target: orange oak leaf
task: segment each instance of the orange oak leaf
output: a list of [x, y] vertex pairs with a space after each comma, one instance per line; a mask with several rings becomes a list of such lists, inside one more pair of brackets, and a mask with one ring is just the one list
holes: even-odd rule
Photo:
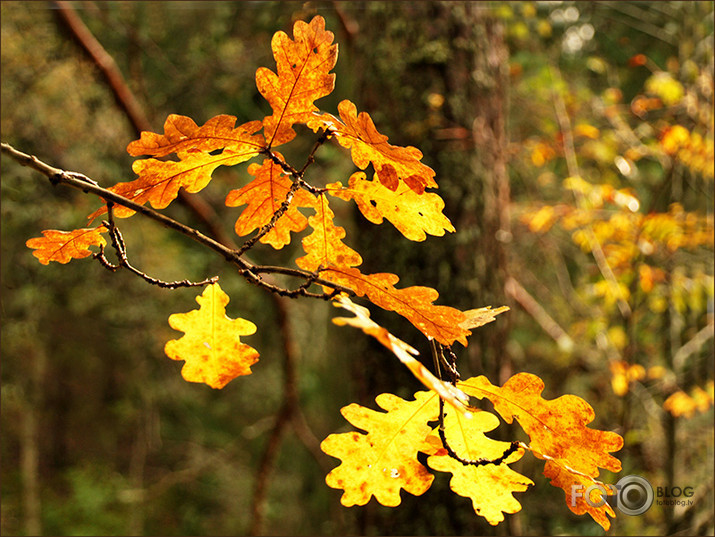
[[358, 116], [356, 107], [350, 100], [342, 100], [338, 106], [341, 120], [330, 114], [315, 115], [307, 124], [315, 131], [321, 128], [326, 128], [334, 134], [341, 145], [351, 149], [351, 155], [354, 163], [363, 171], [371, 162], [379, 180], [389, 190], [396, 191], [400, 180], [418, 194], [422, 194], [427, 187], [437, 187], [434, 177], [435, 171], [420, 161], [423, 155], [417, 148], [389, 145], [387, 136], [379, 133], [368, 113], [362, 111]]
[[264, 132], [269, 148], [291, 141], [296, 136], [292, 126], [296, 123], [306, 123], [316, 109], [314, 101], [331, 93], [335, 84], [335, 75], [328, 72], [337, 64], [338, 46], [332, 44], [334, 36], [332, 32], [325, 30], [325, 22], [322, 16], [315, 16], [309, 24], [298, 20], [293, 27], [294, 41], [283, 32], [278, 32], [273, 36], [271, 45], [276, 64], [277, 74], [264, 67], [259, 68], [256, 73], [256, 84], [259, 91], [272, 107], [273, 114], [263, 120]]
[[[251, 164], [247, 171], [256, 178], [240, 189], [229, 191], [225, 202], [228, 207], [235, 207], [248, 204], [236, 221], [235, 230], [238, 235], [243, 236], [270, 223], [274, 215], [285, 201], [290, 192], [292, 196], [287, 210], [276, 221], [274, 227], [260, 239], [260, 242], [269, 244], [278, 250], [291, 242], [290, 232], [300, 232], [307, 226], [308, 220], [298, 209], [298, 207], [315, 207], [317, 202], [314, 195], [302, 189], [291, 192], [293, 183], [283, 172], [281, 167], [270, 159], [265, 159], [262, 165]], [[275, 152], [276, 156], [282, 159], [282, 154]]]
[[219, 389], [238, 376], [251, 374], [250, 366], [258, 360], [259, 353], [250, 346], [240, 342], [240, 336], [247, 336], [256, 332], [256, 326], [249, 321], [242, 319], [230, 319], [224, 311], [229, 299], [217, 282], [206, 287], [202, 294], [195, 298], [201, 308], [186, 313], [172, 314], [169, 318], [169, 324], [174, 329], [186, 334], [177, 340], [168, 341], [165, 346], [165, 352], [170, 359], [186, 361], [182, 369], [182, 377], [189, 382], [203, 382], [214, 388]]
[[[511, 469], [508, 464], [518, 461], [523, 456], [524, 450], [518, 450], [507, 457], [501, 464], [473, 465], [466, 465], [450, 456], [442, 444], [436, 428], [431, 436], [427, 438], [427, 443], [439, 446], [438, 450], [428, 458], [427, 463], [432, 470], [451, 472], [450, 489], [457, 494], [471, 499], [475, 512], [486, 519], [492, 525], [496, 525], [505, 519], [503, 513], [515, 513], [521, 510], [521, 504], [514, 498], [513, 492], [524, 492], [533, 481]], [[491, 439], [484, 434], [496, 428], [499, 424], [499, 418], [488, 412], [478, 412], [471, 414], [469, 418], [446, 408], [444, 418], [445, 436], [450, 446], [462, 459], [469, 460], [484, 459], [495, 460], [501, 457], [510, 446], [510, 442], [504, 442]]]
[[365, 333], [376, 338], [383, 345], [395, 354], [402, 363], [412, 372], [414, 376], [428, 388], [432, 390], [462, 413], [468, 412], [468, 396], [454, 386], [434, 376], [427, 368], [413, 357], [420, 353], [411, 346], [393, 335], [386, 329], [374, 322], [370, 317], [369, 310], [354, 303], [346, 295], [339, 295], [334, 299], [334, 306], [343, 308], [355, 314], [355, 317], [337, 317], [332, 319], [333, 323], [342, 326], [348, 325], [360, 329]]
[[330, 435], [319, 445], [325, 453], [343, 461], [326, 476], [326, 484], [332, 488], [345, 490], [340, 500], [345, 507], [367, 504], [373, 495], [381, 505], [393, 507], [401, 503], [400, 493], [402, 489], [417, 496], [427, 491], [435, 477], [417, 459], [417, 452], [432, 429], [426, 422], [436, 420], [439, 410], [438, 399], [434, 392], [416, 392], [414, 401], [407, 401], [388, 393], [377, 395], [376, 402], [385, 412], [374, 411], [356, 404], [351, 404], [341, 409], [341, 413], [352, 425], [368, 433], [350, 432]]
[[179, 154], [201, 152], [206, 153], [220, 149], [231, 151], [235, 153], [249, 152], [258, 153], [265, 145], [262, 135], [254, 135], [262, 126], [261, 121], [252, 121], [235, 128], [236, 117], [229, 115], [218, 115], [208, 120], [201, 128], [190, 117], [172, 114], [167, 117], [164, 126], [164, 135], [150, 132], [142, 132], [140, 139], [132, 142], [127, 146], [127, 152], [133, 156], [149, 155], [156, 157], [162, 157], [174, 153]]
[[443, 214], [444, 202], [440, 196], [434, 193], [417, 194], [404, 183], [399, 183], [395, 189], [388, 188], [376, 180], [368, 181], [363, 172], [356, 172], [351, 176], [347, 188], [338, 182], [327, 185], [326, 189], [331, 195], [346, 200], [354, 200], [365, 218], [376, 224], [381, 224], [386, 217], [407, 239], [415, 241], [424, 241], [427, 234], [438, 236], [444, 235], [445, 231], [454, 232], [455, 230], [448, 218]]
[[[501, 388], [493, 385], [483, 375], [458, 383], [458, 387], [466, 393], [477, 398], [486, 398], [492, 402], [496, 411], [510, 424], [515, 418], [530, 438], [530, 448], [536, 456], [546, 461], [544, 474], [551, 479], [552, 485], [562, 488], [566, 494], [567, 505], [576, 514], [589, 513], [597, 523], [607, 530], [611, 525], [607, 515], [615, 516], [613, 509], [605, 502], [598, 506], [602, 502], [587, 502], [584, 497], [573, 498], [573, 487], [588, 486], [599, 483], [594, 479], [599, 475], [599, 467], [615, 472], [622, 470], [620, 461], [608, 453], [620, 450], [623, 445], [623, 438], [616, 433], [591, 429], [585, 425], [593, 421], [595, 415], [591, 406], [581, 398], [573, 395], [565, 395], [553, 400], [546, 400], [540, 397], [545, 385], [539, 377], [526, 373], [520, 373], [510, 378]], [[605, 488], [611, 494], [611, 489]]]
[[415, 286], [399, 289], [394, 286], [400, 280], [397, 275], [390, 273], [363, 274], [356, 268], [330, 267], [321, 272], [321, 277], [352, 289], [360, 297], [365, 296], [374, 304], [388, 311], [393, 311], [403, 316], [425, 335], [449, 347], [456, 341], [467, 347], [467, 336], [472, 333], [461, 325], [465, 318], [463, 313], [455, 308], [432, 304], [440, 295], [435, 289], [422, 286]]
[[88, 246], [103, 246], [107, 244], [105, 238], [100, 234], [107, 232], [107, 228], [101, 225], [95, 228], [86, 228], [69, 231], [49, 230], [42, 231], [43, 237], [32, 238], [26, 241], [26, 246], [36, 250], [32, 253], [43, 265], [48, 265], [50, 261], [55, 261], [65, 265], [72, 259], [78, 259], [85, 258], [93, 254]]
[[[128, 152], [135, 156], [143, 154], [165, 156], [173, 152], [179, 157], [179, 161], [164, 161], [153, 158], [134, 161], [133, 170], [139, 177], [132, 181], [119, 183], [108, 189], [139, 204], [150, 202], [154, 209], [164, 209], [176, 198], [181, 187], [191, 193], [199, 192], [208, 184], [215, 169], [220, 166], [232, 166], [248, 160], [259, 154], [265, 145], [264, 136], [255, 133], [262, 127], [261, 121], [252, 121], [234, 128], [236, 117], [222, 114], [213, 118], [200, 128], [189, 117], [170, 115], [165, 122], [165, 135], [143, 132], [140, 140], [129, 143]], [[134, 214], [133, 210], [115, 205], [114, 216], [125, 218]], [[106, 212], [106, 206], [89, 216], [91, 220]]]

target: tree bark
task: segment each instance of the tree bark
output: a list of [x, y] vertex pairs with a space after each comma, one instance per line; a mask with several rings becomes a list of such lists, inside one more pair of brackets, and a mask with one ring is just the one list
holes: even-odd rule
[[[424, 243], [411, 242], [385, 224], [378, 229], [362, 221], [358, 249], [363, 255], [365, 271], [393, 271], [402, 277], [399, 286], [424, 285], [440, 291], [439, 303], [463, 309], [510, 304], [504, 289], [508, 277], [507, 248], [511, 237], [509, 210], [509, 181], [507, 169], [508, 55], [502, 24], [492, 16], [492, 10], [478, 3], [380, 3], [360, 12], [342, 13], [352, 31], [350, 39], [340, 39], [346, 43], [357, 74], [355, 99], [359, 108], [371, 114], [379, 131], [389, 136], [390, 144], [417, 146], [424, 154], [423, 162], [435, 169], [440, 195], [446, 202], [445, 213], [456, 227], [456, 234], [428, 238]], [[482, 533], [494, 531], [438, 479], [432, 486], [430, 507], [421, 499], [405, 498], [399, 510], [386, 514], [378, 509], [361, 518], [380, 528], [389, 521], [395, 532], [418, 534], [427, 531], [445, 534]], [[474, 330], [467, 349], [455, 345], [463, 378], [484, 373], [495, 383], [502, 383], [513, 373], [507, 346], [510, 327], [508, 312], [486, 327]], [[387, 365], [378, 352], [360, 362], [361, 390], [368, 404], [384, 390], [405, 396], [421, 388], [398, 363]], [[431, 367], [425, 338], [382, 311], [373, 310], [374, 319], [420, 350], [424, 364]], [[519, 533], [518, 518], [509, 517], [514, 525], [503, 530]], [[442, 514], [445, 508], [450, 514], [447, 521]]]

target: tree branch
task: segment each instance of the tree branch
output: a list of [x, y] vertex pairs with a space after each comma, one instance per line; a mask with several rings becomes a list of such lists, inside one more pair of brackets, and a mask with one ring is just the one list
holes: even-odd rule
[[[512, 441], [500, 456], [494, 459], [481, 458], [473, 459], [465, 459], [455, 452], [449, 443], [446, 437], [444, 419], [444, 400], [439, 396], [439, 422], [438, 433], [443, 446], [450, 457], [456, 460], [465, 466], [480, 466], [493, 465], [497, 466], [501, 464], [520, 447], [520, 442]], [[442, 381], [442, 377], [440, 363], [445, 363], [448, 367], [453, 378], [452, 383], [456, 385], [456, 380], [459, 376], [455, 366], [456, 357], [452, 351], [435, 340], [430, 338], [430, 345], [436, 376]], [[444, 355], [445, 347], [451, 356], [448, 362]]]
[[70, 4], [64, 1], [55, 1], [56, 11], [62, 21], [83, 50], [100, 70], [120, 107], [125, 112], [135, 131], [139, 134], [143, 131], [151, 131], [151, 126], [140, 105], [126, 83], [123, 76], [114, 59], [94, 36]]
[[673, 356], [672, 361], [674, 372], [680, 372], [683, 368], [686, 359], [691, 355], [699, 351], [706, 342], [715, 335], [715, 326], [712, 321], [694, 335], [693, 337], [678, 349]]
[[[46, 163], [34, 156], [21, 152], [3, 141], [0, 145], [1, 150], [20, 164], [31, 168], [46, 176], [53, 185], [61, 184], [93, 194], [103, 199], [131, 209], [138, 213], [182, 234], [218, 253], [228, 262], [237, 267], [240, 274], [249, 282], [283, 296], [305, 296], [316, 298], [329, 299], [342, 291], [354, 297], [354, 292], [350, 289], [318, 277], [314, 273], [300, 269], [254, 265], [245, 259], [236, 251], [203, 234], [197, 230], [162, 214], [149, 207], [137, 203], [100, 186], [96, 182], [81, 174], [60, 169]], [[301, 287], [295, 290], [286, 289], [265, 281], [261, 278], [260, 273], [275, 273], [295, 277], [333, 289], [333, 292], [318, 294], [309, 292]]]
[[506, 293], [519, 303], [526, 312], [531, 315], [546, 333], [555, 340], [560, 348], [567, 350], [574, 348], [574, 343], [572, 339], [565, 331], [523, 286], [514, 278], [510, 276], [507, 280], [505, 286]]
[[108, 221], [104, 221], [103, 224], [108, 230], [112, 244], [118, 258], [118, 264], [114, 265], [108, 261], [104, 254], [104, 249], [103, 244], [99, 246], [100, 251], [94, 255], [94, 258], [99, 260], [104, 267], [113, 272], [123, 267], [143, 279], [147, 282], [162, 288], [175, 289], [182, 287], [200, 287], [218, 281], [218, 275], [198, 282], [192, 282], [186, 279], [179, 281], [168, 282], [151, 277], [136, 268], [129, 263], [126, 252], [126, 246], [122, 235], [119, 229], [116, 225], [113, 214], [113, 202], [107, 202], [108, 214]]

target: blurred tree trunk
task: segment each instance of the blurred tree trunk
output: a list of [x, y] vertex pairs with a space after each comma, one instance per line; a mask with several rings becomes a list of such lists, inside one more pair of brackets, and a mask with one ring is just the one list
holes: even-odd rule
[[[458, 232], [428, 239], [425, 243], [412, 243], [384, 224], [380, 228], [361, 222], [359, 251], [364, 254], [366, 271], [393, 271], [401, 276], [400, 286], [427, 285], [440, 291], [439, 303], [464, 309], [508, 304], [503, 290], [507, 272], [506, 246], [510, 237], [506, 123], [508, 100], [508, 56], [503, 27], [489, 8], [477, 3], [429, 3], [371, 5], [363, 12], [342, 13], [349, 39], [340, 39], [348, 45], [356, 79], [353, 94], [359, 109], [371, 113], [378, 128], [393, 144], [414, 145], [424, 153], [423, 162], [434, 168], [447, 214]], [[419, 504], [420, 517], [402, 508], [387, 517], [405, 524], [399, 531], [416, 533], [429, 531], [446, 534], [494, 531], [472, 512], [469, 503], [451, 493], [446, 487], [429, 516], [423, 499]], [[485, 374], [494, 382], [502, 383], [512, 372], [506, 343], [509, 331], [508, 314], [488, 326], [474, 331], [466, 351], [456, 344], [455, 348], [463, 375]], [[360, 363], [366, 405], [381, 391], [393, 391], [405, 386], [420, 388], [398, 362], [387, 364], [379, 356]], [[423, 336], [375, 310], [373, 317], [420, 349], [425, 365], [432, 366]], [[445, 507], [450, 516], [437, 515]], [[373, 513], [373, 522], [379, 524], [379, 517]]]
[[[417, 146], [425, 155], [423, 161], [436, 170], [440, 194], [446, 201], [445, 211], [458, 232], [438, 238], [429, 237], [426, 243], [411, 243], [385, 225], [379, 229], [366, 223], [362, 235], [368, 243], [360, 250], [365, 254], [367, 270], [390, 270], [402, 275], [403, 285], [424, 284], [440, 290], [439, 302], [464, 309], [507, 304], [504, 288], [507, 272], [506, 248], [510, 239], [506, 120], [508, 109], [508, 51], [505, 44], [503, 27], [488, 8], [476, 3], [417, 3], [395, 7], [385, 3], [374, 7], [356, 22], [360, 27], [350, 42], [355, 49], [350, 56], [359, 59], [356, 97], [362, 108], [372, 114], [380, 130], [389, 135], [391, 143]], [[506, 343], [509, 327], [508, 314], [487, 327], [473, 332], [468, 349], [471, 374], [484, 373], [494, 382], [503, 382], [511, 373]]]
[[43, 379], [46, 366], [46, 357], [43, 349], [37, 348], [29, 348], [26, 354], [27, 379], [22, 415], [22, 424], [20, 440], [20, 465], [22, 481], [24, 530], [26, 535], [41, 535], [42, 531], [39, 463], [40, 465], [40, 422], [43, 400]]

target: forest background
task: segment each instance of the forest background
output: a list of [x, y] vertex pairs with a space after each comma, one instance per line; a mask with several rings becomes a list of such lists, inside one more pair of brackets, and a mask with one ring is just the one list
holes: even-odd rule
[[[345, 209], [352, 236], [368, 267], [400, 273], [404, 285], [423, 284], [440, 290], [440, 303], [460, 308], [508, 305], [512, 310], [475, 333], [460, 358], [468, 375], [486, 374], [495, 385], [522, 370], [544, 378], [547, 399], [573, 392], [595, 407], [594, 427], [619, 432], [625, 439], [622, 474], [601, 476], [607, 483], [629, 474], [644, 476], [655, 487], [693, 487], [692, 505], [656, 505], [639, 517], [617, 514], [613, 534], [713, 534], [713, 5], [709, 2], [514, 2], [492, 3], [430, 2], [73, 2], [72, 7], [116, 63], [146, 122], [157, 132], [170, 112], [190, 116], [199, 124], [219, 113], [235, 114], [242, 123], [268, 113], [253, 82], [256, 68], [272, 65], [270, 36], [320, 13], [340, 45], [336, 91], [316, 104], [333, 111], [341, 97], [353, 100], [395, 144], [417, 146], [435, 171], [455, 234], [409, 243], [386, 224], [378, 228]], [[347, 427], [338, 410], [352, 401], [375, 409], [375, 395], [388, 391], [407, 398], [421, 385], [376, 343], [329, 323], [334, 309], [323, 301], [293, 300], [283, 312], [264, 292], [224, 275], [220, 283], [232, 298], [228, 315], [245, 315], [261, 327], [251, 343], [262, 352], [252, 376], [235, 380], [222, 391], [182, 381], [178, 364], [163, 356], [163, 343], [177, 335], [165, 321], [170, 313], [191, 309], [196, 290], [161, 291], [125, 273], [112, 274], [89, 260], [41, 266], [24, 243], [43, 229], [80, 227], [96, 201], [52, 186], [42, 177], [2, 157], [2, 297], [1, 534], [137, 534], [603, 534], [591, 518], [572, 515], [561, 492], [541, 477], [538, 463], [525, 457], [516, 469], [537, 483], [518, 498], [524, 508], [494, 529], [473, 513], [469, 500], [451, 494], [446, 477], [421, 498], [403, 494], [402, 505], [343, 508], [323, 477], [337, 462], [318, 450], [321, 438]], [[137, 122], [115, 98], [105, 76], [76, 40], [57, 3], [2, 2], [2, 140], [55, 166], [81, 172], [107, 186], [132, 178], [126, 145], [137, 137]], [[133, 263], [161, 279], [201, 279], [216, 272], [221, 262], [167, 229], [136, 219], [123, 229]], [[236, 216], [223, 206], [223, 193], [246, 172], [220, 169], [202, 197], [217, 208], [228, 233]], [[353, 170], [340, 147], [325, 145], [314, 168], [329, 181]], [[375, 310], [377, 322], [420, 349], [425, 343], [407, 323]], [[257, 261], [286, 262], [296, 254], [289, 248]], [[175, 206], [172, 214], [201, 227], [187, 207]], [[307, 155], [314, 140], [308, 135], [290, 154]]]

